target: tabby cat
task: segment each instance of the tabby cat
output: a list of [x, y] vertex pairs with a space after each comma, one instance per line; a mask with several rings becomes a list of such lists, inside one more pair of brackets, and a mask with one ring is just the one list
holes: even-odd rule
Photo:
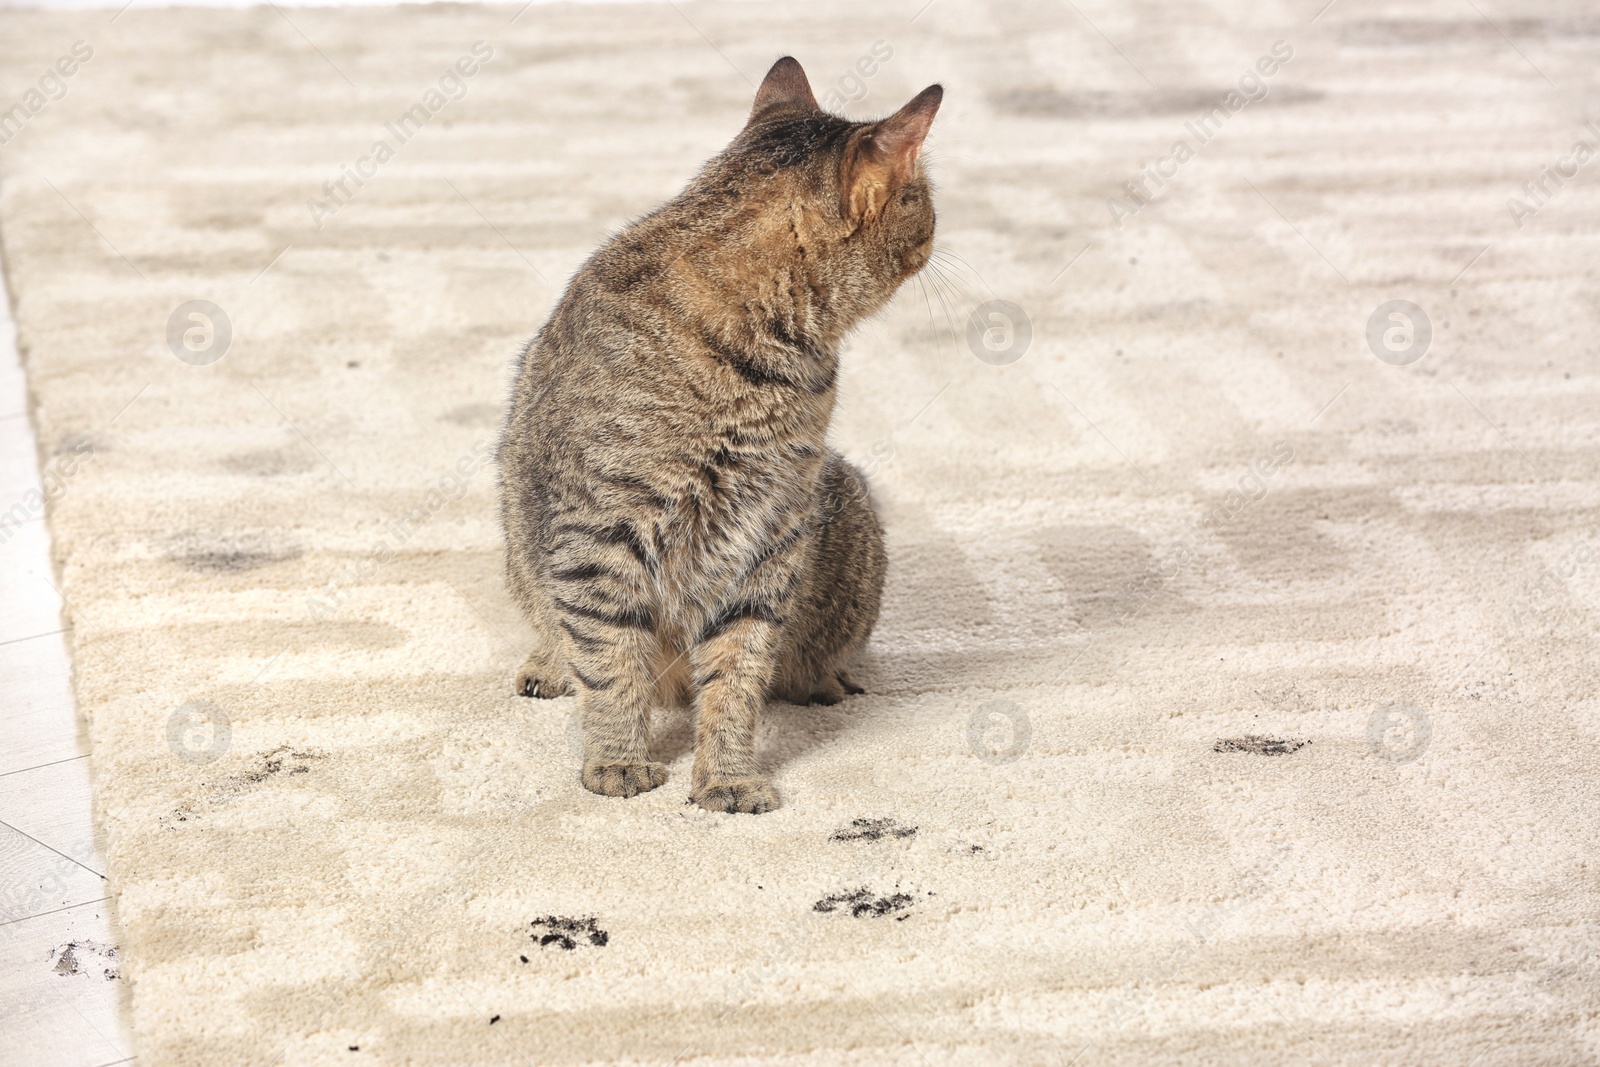
[[581, 782], [592, 792], [625, 798], [661, 786], [668, 774], [649, 754], [648, 717], [654, 703], [693, 702], [697, 726], [690, 799], [711, 811], [760, 813], [780, 803], [754, 751], [757, 721], [766, 698], [830, 704], [860, 690], [844, 670], [876, 622], [887, 561], [881, 528], [860, 472], [826, 445], [841, 340], [928, 262], [936, 223], [930, 185], [917, 159], [943, 94], [934, 84], [881, 122], [852, 122], [820, 109], [799, 63], [786, 56], [763, 79], [744, 130], [675, 198], [612, 237], [578, 271], [541, 331], [519, 356], [511, 406], [498, 454], [510, 587], [536, 632], [535, 647], [515, 678], [520, 694], [549, 698], [576, 690], [585, 740]]

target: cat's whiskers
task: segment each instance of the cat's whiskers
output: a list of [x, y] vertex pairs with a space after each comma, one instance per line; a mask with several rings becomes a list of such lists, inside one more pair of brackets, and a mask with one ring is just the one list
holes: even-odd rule
[[932, 310], [931, 303], [928, 294], [928, 286], [920, 271], [914, 278], [922, 295], [928, 316], [930, 337], [932, 336], [934, 343], [934, 355], [936, 362], [941, 358], [940, 341]]
[[995, 299], [995, 294], [981, 274], [963, 257], [947, 248], [935, 247], [932, 257], [958, 277], [965, 271], [975, 282], [968, 282], [965, 277], [961, 277], [962, 284], [987, 294], [987, 299]]
[[952, 312], [952, 301], [959, 306], [961, 299], [955, 283], [935, 260], [930, 258], [928, 280], [941, 304], [953, 342], [959, 332], [956, 325], [955, 317]]
[[937, 273], [930, 275], [930, 283], [934, 293], [939, 302], [949, 330], [953, 345], [959, 333], [955, 315], [952, 310], [951, 297], [949, 290], [950, 282]]

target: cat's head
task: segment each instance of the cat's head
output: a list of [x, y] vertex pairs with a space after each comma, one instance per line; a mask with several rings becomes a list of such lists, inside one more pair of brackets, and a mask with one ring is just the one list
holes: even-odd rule
[[904, 281], [923, 268], [931, 254], [936, 220], [931, 186], [920, 160], [921, 149], [944, 94], [939, 84], [928, 87], [892, 115], [879, 121], [857, 122], [827, 113], [819, 106], [799, 62], [787, 56], [773, 65], [757, 92], [747, 124], [724, 153], [710, 164], [699, 180], [734, 200], [728, 223], [768, 265], [791, 257], [828, 306], [828, 316], [841, 328], [881, 307]]

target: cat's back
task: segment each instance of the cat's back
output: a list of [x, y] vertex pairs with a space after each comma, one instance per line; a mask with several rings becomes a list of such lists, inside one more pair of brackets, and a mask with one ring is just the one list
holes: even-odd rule
[[576, 375], [622, 376], [637, 386], [648, 384], [637, 377], [640, 362], [651, 362], [659, 372], [661, 361], [652, 358], [683, 342], [681, 315], [674, 312], [684, 294], [675, 291], [670, 269], [684, 254], [684, 225], [692, 216], [680, 197], [624, 227], [599, 246], [574, 274], [542, 329], [525, 352], [523, 372], [552, 382]]

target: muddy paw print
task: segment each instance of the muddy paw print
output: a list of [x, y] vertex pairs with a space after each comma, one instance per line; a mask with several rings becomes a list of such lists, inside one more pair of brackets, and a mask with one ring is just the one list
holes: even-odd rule
[[848, 826], [835, 831], [831, 834], [829, 840], [838, 842], [865, 840], [874, 841], [889, 838], [908, 838], [917, 834], [918, 828], [914, 826], [904, 826], [892, 817], [884, 818], [854, 818]]
[[1213, 751], [1219, 753], [1243, 753], [1266, 756], [1279, 756], [1292, 754], [1312, 742], [1307, 739], [1287, 739], [1258, 735], [1245, 735], [1237, 738], [1218, 738], [1213, 747]]
[[609, 939], [609, 933], [599, 928], [595, 917], [575, 918], [548, 916], [531, 922], [531, 939], [542, 948], [554, 946], [567, 951], [576, 950], [581, 940], [594, 947], [605, 947]]
[[813, 910], [822, 913], [844, 912], [855, 918], [876, 918], [892, 915], [899, 919], [904, 919], [915, 899], [910, 893], [900, 892], [880, 896], [866, 887], [857, 889], [827, 895], [813, 905]]

